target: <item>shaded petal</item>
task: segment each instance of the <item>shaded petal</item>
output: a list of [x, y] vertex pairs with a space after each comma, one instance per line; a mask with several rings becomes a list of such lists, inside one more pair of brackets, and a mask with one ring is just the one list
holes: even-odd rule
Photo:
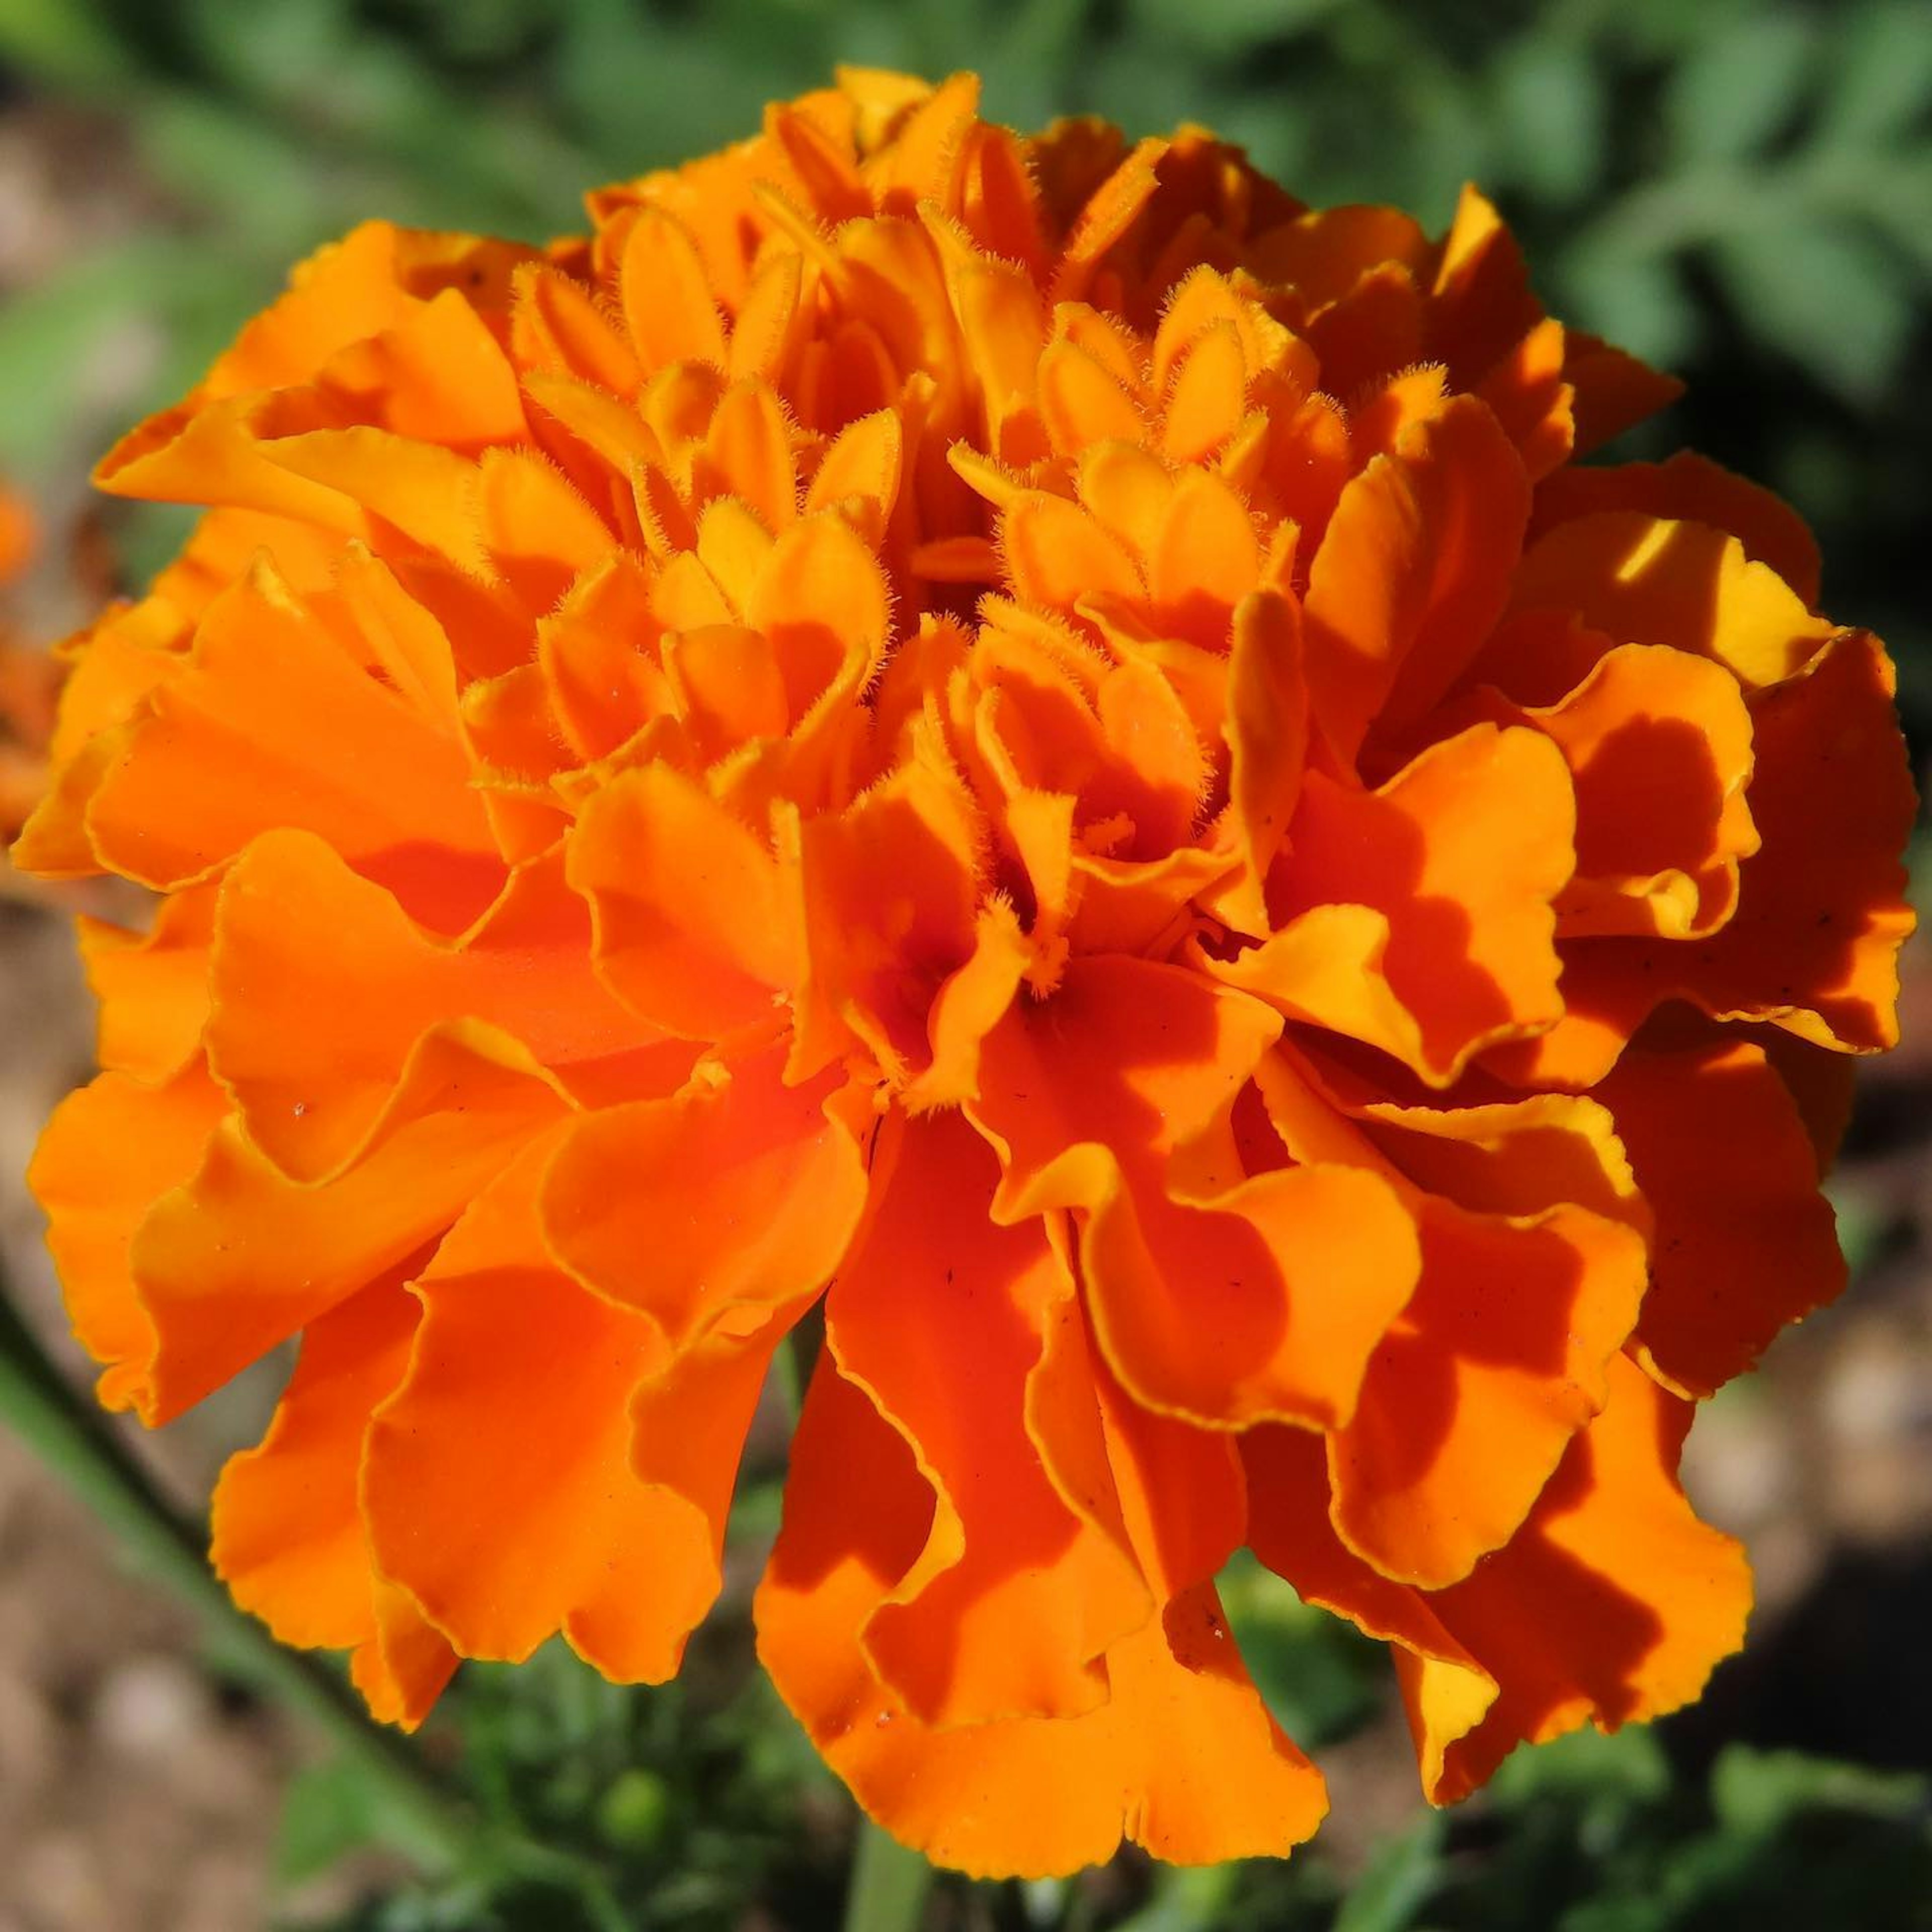
[[1385, 1578], [1353, 1556], [1328, 1526], [1319, 1440], [1293, 1430], [1264, 1429], [1243, 1438], [1250, 1494], [1250, 1538], [1256, 1552], [1304, 1596], [1400, 1646], [1397, 1659], [1426, 1795], [1435, 1803], [1453, 1802], [1484, 1781], [1519, 1742], [1542, 1742], [1591, 1721], [1605, 1730], [1667, 1713], [1695, 1698], [1714, 1665], [1740, 1644], [1750, 1594], [1749, 1570], [1739, 1545], [1696, 1519], [1675, 1474], [1692, 1406], [1660, 1390], [1624, 1357], [1611, 1362], [1605, 1409], [1575, 1440], [1520, 1533], [1462, 1582], [1440, 1592], [1423, 1592]]
[[193, 1178], [158, 1200], [136, 1232], [130, 1253], [137, 1293], [155, 1328], [154, 1348], [130, 1379], [130, 1393], [144, 1420], [159, 1424], [192, 1406], [248, 1364], [440, 1234], [524, 1143], [565, 1111], [566, 1103], [523, 1049], [472, 1023], [453, 1022], [424, 1037], [412, 1052], [392, 1098], [363, 1144], [337, 1174], [314, 1186], [292, 1181], [258, 1151], [232, 1118], [218, 1128]]
[[592, 956], [607, 982], [632, 1009], [668, 1033], [712, 1040], [772, 1017], [775, 992], [795, 986], [802, 970], [802, 920], [781, 862], [766, 844], [694, 782], [666, 764], [656, 762], [619, 774], [586, 802], [567, 849], [568, 884], [590, 902], [596, 925]]
[[521, 1660], [560, 1629], [596, 1668], [620, 1681], [663, 1681], [676, 1671], [686, 1637], [709, 1606], [719, 1582], [710, 1525], [685, 1498], [640, 1480], [631, 1467], [633, 1398], [665, 1354], [656, 1324], [585, 1291], [549, 1258], [538, 1214], [543, 1169], [556, 1144], [554, 1135], [536, 1141], [464, 1213], [415, 1286], [424, 1312], [406, 1377], [370, 1426], [363, 1503], [380, 1566], [464, 1655]]
[[930, 1532], [933, 1498], [908, 1450], [860, 1391], [823, 1360], [808, 1394], [788, 1487], [784, 1524], [755, 1605], [761, 1657], [780, 1690], [826, 1756], [874, 1818], [937, 1862], [979, 1876], [1061, 1874], [1108, 1859], [1125, 1838], [1174, 1862], [1206, 1863], [1239, 1856], [1283, 1852], [1312, 1832], [1326, 1807], [1320, 1777], [1275, 1726], [1242, 1671], [1210, 1589], [1192, 1593], [1107, 1654], [1111, 1700], [1078, 1718], [1017, 1719], [937, 1730], [923, 1725], [880, 1686], [866, 1665], [859, 1634], [916, 1560]]
[[[1311, 772], [1290, 832], [1291, 855], [1277, 865], [1269, 903], [1278, 927], [1317, 906], [1364, 904], [1387, 917], [1389, 936], [1380, 963], [1390, 993], [1418, 1024], [1420, 1049], [1408, 1063], [1431, 1084], [1448, 1084], [1474, 1053], [1498, 1038], [1543, 1031], [1563, 1013], [1552, 904], [1572, 875], [1574, 802], [1568, 770], [1554, 745], [1531, 730], [1478, 726], [1429, 748], [1376, 794], [1352, 790]], [[1284, 1004], [1340, 1031], [1361, 1003], [1358, 991], [1340, 984], [1333, 1018], [1318, 1006], [1324, 988], [1301, 976], [1284, 988]], [[1229, 974], [1268, 997], [1267, 961]], [[1394, 1051], [1402, 1032], [1390, 1010], [1373, 1043]]]
[[1096, 1330], [1113, 1370], [1138, 1402], [1221, 1427], [1273, 1414], [1328, 1421], [1348, 1412], [1369, 1352], [1407, 1298], [1416, 1276], [1414, 1237], [1407, 1216], [1383, 1181], [1361, 1172], [1316, 1166], [1246, 1178], [1226, 1124], [1238, 1095], [1280, 1028], [1264, 1006], [1174, 968], [1128, 958], [1077, 958], [1051, 1002], [1012, 1009], [986, 1042], [974, 1121], [1000, 1150], [1006, 1172], [993, 1210], [1004, 1220], [1061, 1207], [1079, 1210], [1081, 1268]]
[[1653, 1279], [1636, 1330], [1642, 1358], [1667, 1384], [1690, 1396], [1706, 1396], [1748, 1369], [1780, 1329], [1836, 1297], [1847, 1278], [1830, 1204], [1819, 1191], [1817, 1158], [1790, 1091], [1758, 1046], [1717, 1040], [1663, 1051], [1633, 1045], [1596, 1090], [1611, 1111], [1658, 1226]]
[[1452, 684], [1505, 604], [1528, 510], [1528, 484], [1514, 447], [1485, 405], [1465, 395], [1402, 432], [1393, 452], [1376, 458], [1344, 490], [1312, 563], [1304, 611], [1312, 712], [1340, 757], [1352, 764], [1372, 728], [1398, 734], [1426, 712]]
[[956, 1114], [909, 1124], [898, 1138], [880, 1206], [831, 1288], [826, 1335], [842, 1376], [859, 1384], [908, 1442], [935, 1497], [930, 1534], [916, 1561], [864, 1627], [864, 1649], [881, 1679], [922, 1722], [946, 1727], [1013, 1716], [1070, 1716], [1106, 1702], [1108, 1679], [1100, 1659], [1110, 1644], [1148, 1622], [1153, 1606], [1137, 1568], [1115, 1541], [1064, 1499], [1025, 1423], [1030, 1384], [1053, 1326], [1067, 1318], [1076, 1285], [1039, 1226], [1001, 1228], [988, 1218], [999, 1168], [990, 1150]]
[[553, 1252], [589, 1288], [650, 1318], [680, 1348], [720, 1325], [747, 1334], [782, 1306], [818, 1292], [838, 1266], [856, 1230], [867, 1194], [866, 1162], [854, 1128], [872, 1110], [869, 1095], [838, 1088], [834, 1074], [793, 1088], [783, 1084], [784, 1050], [776, 1046], [731, 1064], [706, 1060], [676, 1096], [606, 1108], [579, 1120], [560, 1149], [544, 1185], [542, 1208]]

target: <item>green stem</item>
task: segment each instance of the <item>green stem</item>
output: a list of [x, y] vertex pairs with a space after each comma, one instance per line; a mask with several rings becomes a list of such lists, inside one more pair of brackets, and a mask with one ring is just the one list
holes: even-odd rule
[[843, 1921], [844, 1932], [917, 1932], [934, 1876], [934, 1870], [921, 1854], [899, 1844], [877, 1824], [862, 1820]]
[[259, 1622], [238, 1610], [208, 1565], [202, 1536], [163, 1496], [104, 1417], [77, 1395], [11, 1304], [0, 1281], [0, 1416], [98, 1516], [140, 1562], [172, 1587], [251, 1678], [304, 1714], [379, 1786], [431, 1864], [454, 1865], [470, 1855], [474, 1832], [466, 1810], [401, 1737], [371, 1722], [344, 1682], [310, 1655], [281, 1647]]

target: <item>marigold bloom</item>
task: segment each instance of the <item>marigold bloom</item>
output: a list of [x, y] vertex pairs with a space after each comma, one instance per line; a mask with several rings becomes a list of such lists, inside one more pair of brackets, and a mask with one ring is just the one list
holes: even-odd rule
[[88, 639], [65, 699], [57, 779], [18, 850], [46, 874], [120, 873], [163, 896], [151, 931], [85, 927], [105, 1070], [50, 1126], [33, 1176], [104, 1401], [162, 1424], [292, 1335], [301, 1358], [265, 1441], [230, 1464], [214, 1499], [214, 1558], [238, 1600], [292, 1642], [348, 1647], [373, 1707], [412, 1724], [463, 1656], [520, 1658], [556, 1631], [613, 1678], [662, 1679], [713, 1597], [735, 1466], [773, 1351], [821, 1299], [826, 1327], [756, 1618], [778, 1687], [870, 1813], [938, 1859], [980, 1872], [1064, 1872], [1135, 1841], [1179, 1861], [1283, 1851], [1316, 1827], [1323, 1784], [1255, 1694], [1220, 1617], [1214, 1579], [1239, 1546], [1394, 1648], [1429, 1796], [1466, 1792], [1519, 1741], [1670, 1709], [1741, 1640], [1749, 1581], [1738, 1547], [1692, 1515], [1675, 1472], [1692, 1408], [1843, 1280], [1820, 1176], [1844, 1120], [1850, 1057], [1891, 1043], [1910, 790], [1880, 646], [1820, 616], [1814, 548], [1775, 500], [1700, 459], [1580, 470], [1570, 460], [1670, 398], [1670, 383], [1541, 314], [1510, 238], [1473, 191], [1440, 242], [1388, 208], [1306, 209], [1199, 132], [1133, 146], [1089, 122], [1025, 140], [978, 119], [976, 83], [852, 74], [723, 154], [592, 196], [592, 234], [542, 249], [369, 224], [310, 260], [190, 396], [110, 454], [105, 488], [208, 506], [182, 561]]

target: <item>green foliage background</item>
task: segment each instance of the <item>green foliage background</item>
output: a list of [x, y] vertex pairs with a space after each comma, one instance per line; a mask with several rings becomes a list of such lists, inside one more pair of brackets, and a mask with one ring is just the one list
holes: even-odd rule
[[[1690, 443], [1778, 488], [1810, 518], [1828, 556], [1827, 608], [1888, 638], [1921, 742], [1932, 719], [1932, 624], [1924, 586], [1932, 390], [1932, 6], [1916, 0], [0, 0], [0, 82], [15, 98], [83, 110], [152, 200], [153, 218], [0, 297], [0, 467], [52, 494], [134, 416], [178, 394], [302, 253], [367, 214], [538, 237], [576, 226], [584, 188], [710, 148], [754, 127], [763, 102], [820, 82], [838, 61], [984, 74], [989, 112], [1023, 126], [1090, 110], [1142, 133], [1198, 120], [1247, 144], [1259, 163], [1310, 201], [1390, 200], [1441, 226], [1466, 178], [1501, 201], [1553, 310], [1685, 375], [1690, 394], [1655, 431], [1657, 448]], [[1424, 1814], [1346, 1882], [1318, 1850], [1290, 1864], [1156, 1875], [1130, 1865], [1094, 1882], [944, 1888], [930, 1922], [982, 1932], [1282, 1928], [1291, 1932], [1676, 1932], [1819, 1926], [1894, 1932], [1932, 1926], [1932, 1784], [1738, 1746], [1687, 1768], [1641, 1732], [1520, 1754], [1480, 1804], [1450, 1820]], [[344, 1932], [636, 1926], [820, 1925], [836, 1922], [850, 1819], [838, 1792], [746, 1664], [742, 1618], [726, 1616], [689, 1684], [658, 1694], [614, 1690], [557, 1652], [517, 1672], [472, 1670], [426, 1748], [490, 1832], [545, 1850], [536, 1858], [463, 1861], [410, 1840], [349, 1760], [322, 1762], [296, 1783], [286, 1816], [284, 1876], [292, 1883], [373, 1843], [397, 1840], [421, 1876], [371, 1890]], [[1381, 1664], [1252, 1570], [1229, 1578], [1229, 1602], [1276, 1710], [1313, 1747], [1342, 1740], [1387, 1711]], [[178, 526], [148, 511], [116, 526], [131, 574], [160, 560]], [[130, 377], [77, 383], [100, 347], [134, 331], [154, 347]], [[754, 1537], [775, 1505], [769, 1480], [741, 1505]]]

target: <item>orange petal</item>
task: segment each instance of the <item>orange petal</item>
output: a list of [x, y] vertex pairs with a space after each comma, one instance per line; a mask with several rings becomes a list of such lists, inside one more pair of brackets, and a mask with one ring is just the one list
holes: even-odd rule
[[623, 242], [618, 273], [618, 290], [624, 318], [643, 368], [651, 372], [683, 359], [707, 362], [722, 369], [727, 358], [726, 340], [704, 265], [690, 234], [674, 218], [659, 208], [646, 208], [630, 224]]
[[1868, 633], [1842, 633], [1796, 677], [1756, 697], [1751, 706], [1756, 761], [1748, 796], [1762, 838], [1761, 850], [1741, 868], [1738, 910], [1724, 929], [1699, 945], [1687, 977], [1696, 1001], [1714, 1013], [1755, 1009], [1816, 1043], [1876, 1050], [1896, 1040], [1897, 950], [1913, 926], [1901, 856], [1916, 814], [1916, 799], [1894, 708], [1894, 676], [1882, 647]]
[[674, 1343], [682, 1346], [723, 1323], [740, 1335], [782, 1306], [818, 1292], [838, 1265], [856, 1229], [867, 1193], [864, 1159], [829, 1078], [794, 1088], [782, 1084], [783, 1050], [777, 1046], [730, 1066], [706, 1060], [676, 1096], [607, 1108], [582, 1118], [560, 1150], [545, 1184], [542, 1208], [554, 1253], [589, 1287], [623, 1306], [650, 1316]]
[[1308, 700], [1298, 611], [1292, 601], [1264, 591], [1244, 597], [1237, 608], [1232, 632], [1224, 733], [1229, 752], [1228, 806], [1241, 862], [1240, 881], [1226, 892], [1227, 910], [1244, 931], [1264, 936], [1270, 926], [1262, 892], [1270, 864], [1286, 832], [1300, 791], [1308, 738]]
[[554, 1138], [545, 1136], [472, 1203], [416, 1283], [423, 1315], [406, 1376], [370, 1430], [363, 1502], [376, 1560], [463, 1654], [520, 1660], [560, 1629], [598, 1670], [620, 1681], [662, 1681], [676, 1672], [685, 1637], [706, 1610], [719, 1582], [708, 1526], [685, 1500], [638, 1480], [630, 1467], [632, 1396], [660, 1360], [664, 1345], [650, 1321], [587, 1293], [547, 1258], [537, 1201]]
[[386, 1110], [351, 1163], [326, 1184], [309, 1186], [290, 1181], [251, 1144], [232, 1119], [218, 1129], [193, 1179], [161, 1198], [141, 1223], [130, 1249], [134, 1279], [157, 1336], [151, 1358], [138, 1365], [129, 1390], [144, 1420], [157, 1424], [178, 1414], [278, 1343], [436, 1238], [530, 1138], [557, 1118], [565, 1105], [525, 1054], [484, 1030], [456, 1022], [425, 1037], [413, 1052]]
[[[1557, 524], [1532, 544], [1522, 556], [1512, 593], [1513, 611], [1561, 610], [1617, 642], [1658, 644], [1713, 658], [1731, 669], [1748, 689], [1776, 682], [1798, 674], [1833, 632], [1768, 565], [1752, 562], [1740, 539], [1702, 523], [1666, 520], [1635, 511], [1610, 510]], [[1547, 703], [1561, 692], [1512, 688], [1510, 694], [1525, 702]]]
[[923, 1070], [929, 1057], [928, 1026], [939, 986], [963, 964], [975, 948], [983, 830], [973, 796], [940, 752], [919, 752], [842, 814], [817, 817], [801, 828], [800, 872], [805, 904], [809, 978], [800, 1000], [797, 1070], [820, 1066], [840, 1051], [848, 1027], [895, 1078]]
[[568, 883], [590, 902], [596, 924], [593, 953], [600, 974], [624, 1001], [652, 1022], [683, 1037], [716, 1039], [772, 1016], [774, 993], [794, 986], [802, 970], [800, 918], [780, 862], [766, 845], [691, 780], [668, 766], [656, 763], [620, 774], [585, 805], [567, 850]]
[[442, 1022], [463, 1017], [503, 1029], [568, 1084], [580, 1069], [595, 1078], [598, 1063], [628, 1055], [634, 1076], [644, 1077], [640, 1055], [660, 1047], [661, 1091], [676, 1087], [688, 1069], [692, 1049], [673, 1045], [617, 1002], [590, 969], [588, 910], [565, 886], [556, 854], [514, 873], [504, 896], [460, 944], [442, 943], [412, 922], [388, 893], [355, 875], [323, 843], [301, 832], [267, 834], [249, 848], [226, 878], [210, 984], [217, 1010], [208, 1034], [211, 1064], [238, 1102], [253, 1142], [293, 1178], [316, 1180], [349, 1157], [382, 1113], [417, 1040]]
[[1320, 1777], [1274, 1726], [1242, 1672], [1210, 1588], [1192, 1593], [1107, 1654], [1110, 1702], [1081, 1718], [1016, 1719], [940, 1730], [928, 1729], [880, 1686], [866, 1666], [860, 1634], [917, 1559], [932, 1516], [932, 1495], [909, 1451], [864, 1396], [824, 1361], [813, 1380], [794, 1448], [784, 1527], [755, 1605], [761, 1657], [778, 1687], [824, 1754], [874, 1818], [937, 1862], [979, 1876], [1062, 1874], [1108, 1859], [1125, 1838], [1174, 1862], [1208, 1863], [1237, 1856], [1282, 1852], [1312, 1832], [1326, 1806]]
[[1558, 902], [1558, 930], [1564, 938], [1627, 932], [1676, 938], [1703, 936], [1728, 920], [1737, 902], [1739, 861], [1757, 850], [1760, 840], [1745, 791], [1754, 766], [1750, 718], [1735, 677], [1711, 661], [1658, 646], [1627, 644], [1607, 652], [1574, 692], [1552, 706], [1516, 707], [1492, 692], [1478, 696], [1466, 709], [1501, 725], [1526, 724], [1546, 732], [1562, 749], [1576, 791], [1576, 876]]
[[1519, 1741], [1541, 1742], [1589, 1721], [1605, 1730], [1666, 1714], [1697, 1696], [1715, 1664], [1739, 1647], [1750, 1597], [1750, 1571], [1739, 1545], [1699, 1520], [1683, 1496], [1675, 1471], [1692, 1408], [1658, 1389], [1624, 1358], [1612, 1360], [1610, 1399], [1602, 1415], [1578, 1438], [1520, 1538], [1465, 1582], [1428, 1600], [1444, 1625], [1501, 1691], [1474, 1724], [1468, 1666], [1420, 1657], [1402, 1672], [1426, 1793], [1434, 1803], [1449, 1802], [1483, 1782]]
[[1377, 458], [1344, 490], [1312, 562], [1304, 612], [1312, 709], [1338, 752], [1352, 761], [1372, 727], [1395, 737], [1432, 708], [1459, 676], [1504, 608], [1528, 512], [1528, 486], [1516, 454], [1488, 409], [1472, 398], [1459, 397], [1402, 434], [1394, 453]]
[[1531, 1217], [1474, 1214], [1432, 1196], [1420, 1204], [1422, 1270], [1414, 1297], [1370, 1359], [1353, 1418], [1329, 1438], [1335, 1525], [1346, 1542], [1383, 1574], [1435, 1589], [1458, 1580], [1516, 1533], [1574, 1436], [1604, 1405], [1606, 1366], [1635, 1322], [1646, 1281], [1646, 1245], [1634, 1229], [1568, 1204]]
[[1592, 1721], [1604, 1730], [1668, 1713], [1696, 1697], [1714, 1664], [1739, 1646], [1750, 1592], [1749, 1571], [1738, 1544], [1697, 1520], [1678, 1486], [1675, 1472], [1691, 1406], [1657, 1388], [1624, 1357], [1609, 1364], [1610, 1398], [1602, 1413], [1576, 1437], [1520, 1533], [1460, 1584], [1428, 1593], [1388, 1580], [1352, 1556], [1328, 1526], [1319, 1441], [1298, 1431], [1267, 1429], [1244, 1438], [1254, 1549], [1303, 1595], [1394, 1642], [1425, 1791], [1432, 1803], [1452, 1802], [1485, 1781], [1519, 1741], [1542, 1742]]
[[1064, 498], [1030, 490], [1016, 498], [1000, 519], [1000, 548], [1016, 596], [1048, 610], [1070, 613], [1082, 598], [1097, 594], [1136, 600], [1144, 594], [1140, 573], [1126, 550], [1094, 518]]
[[1238, 1094], [1279, 1029], [1262, 1005], [1173, 968], [1131, 958], [1076, 958], [1051, 1001], [1011, 1010], [985, 1045], [980, 1100], [969, 1112], [1000, 1151], [1006, 1172], [994, 1210], [1004, 1220], [1060, 1207], [1080, 1210], [1082, 1268], [1096, 1330], [1113, 1370], [1142, 1405], [1217, 1426], [1237, 1426], [1272, 1414], [1330, 1422], [1349, 1412], [1368, 1354], [1414, 1286], [1417, 1253], [1409, 1220], [1384, 1182], [1359, 1172], [1317, 1166], [1244, 1178], [1226, 1124]]
[[1692, 1396], [1707, 1395], [1748, 1368], [1780, 1329], [1837, 1296], [1846, 1280], [1830, 1205], [1819, 1192], [1817, 1160], [1789, 1090], [1756, 1046], [1715, 1042], [1666, 1052], [1631, 1047], [1596, 1091], [1611, 1111], [1657, 1224], [1654, 1276], [1636, 1332], [1642, 1358], [1670, 1385]]
[[89, 985], [100, 1004], [96, 1055], [103, 1067], [130, 1073], [146, 1082], [164, 1082], [186, 1062], [200, 1042], [208, 1010], [208, 970], [219, 887], [212, 884], [178, 891], [160, 900], [148, 932], [134, 932], [82, 916], [76, 920], [77, 938]]
[[[1446, 1084], [1483, 1046], [1502, 1036], [1544, 1030], [1562, 1012], [1552, 903], [1571, 875], [1574, 807], [1568, 770], [1554, 746], [1532, 730], [1478, 727], [1430, 748], [1377, 793], [1348, 790], [1319, 772], [1310, 772], [1270, 890], [1270, 908], [1279, 926], [1318, 906], [1359, 904], [1384, 914], [1390, 931], [1383, 968], [1391, 992], [1419, 1024], [1421, 1053], [1409, 1064], [1427, 1081]], [[1311, 983], [1297, 989], [1299, 1004], [1312, 1010], [1316, 992]]]
[[[165, 888], [193, 878], [232, 856], [256, 834], [278, 826], [298, 826], [322, 836], [361, 872], [388, 885], [420, 916], [446, 929], [467, 923], [501, 884], [502, 868], [460, 748], [423, 716], [355, 664], [272, 578], [258, 573], [220, 599], [202, 622], [191, 667], [152, 696], [149, 712], [130, 728], [122, 761], [104, 779], [88, 808], [88, 829], [104, 861], [127, 875]], [[356, 770], [384, 774], [380, 787], [346, 777], [345, 748], [352, 748]]]
[[364, 1442], [372, 1413], [402, 1382], [417, 1324], [418, 1307], [397, 1276], [376, 1282], [312, 1322], [304, 1329], [297, 1363], [260, 1444], [228, 1459], [213, 1495], [212, 1562], [241, 1607], [263, 1618], [280, 1642], [302, 1647], [350, 1648], [374, 1640], [376, 1628], [372, 1559], [358, 1498]]
[[920, 1722], [947, 1727], [1016, 1716], [1072, 1716], [1106, 1702], [1108, 1682], [1100, 1658], [1110, 1644], [1147, 1623], [1153, 1607], [1136, 1567], [1115, 1543], [1061, 1497], [1023, 1422], [1030, 1381], [1052, 1325], [1067, 1318], [1075, 1283], [1039, 1228], [1000, 1228], [988, 1216], [998, 1166], [983, 1142], [955, 1114], [908, 1124], [892, 1155], [880, 1207], [840, 1271], [827, 1303], [827, 1338], [842, 1374], [862, 1387], [909, 1443], [936, 1498], [931, 1532], [918, 1559], [869, 1619], [862, 1639], [872, 1665]]
[[1809, 607], [1818, 603], [1821, 563], [1817, 544], [1800, 516], [1772, 493], [1693, 452], [1682, 451], [1660, 464], [1569, 465], [1544, 481], [1538, 490], [1531, 527], [1532, 541], [1549, 530], [1586, 516], [1610, 511], [1640, 511], [1648, 515], [1702, 524], [1738, 536], [1748, 558], [1770, 567]]
[[62, 1282], [70, 1323], [82, 1346], [106, 1370], [98, 1385], [100, 1400], [110, 1408], [128, 1408], [155, 1342], [152, 1322], [134, 1290], [128, 1255], [136, 1231], [154, 1203], [190, 1180], [227, 1105], [198, 1054], [170, 1078], [154, 1087], [117, 1072], [105, 1072], [62, 1102], [45, 1128], [27, 1174], [28, 1186], [49, 1217], [48, 1245]]

